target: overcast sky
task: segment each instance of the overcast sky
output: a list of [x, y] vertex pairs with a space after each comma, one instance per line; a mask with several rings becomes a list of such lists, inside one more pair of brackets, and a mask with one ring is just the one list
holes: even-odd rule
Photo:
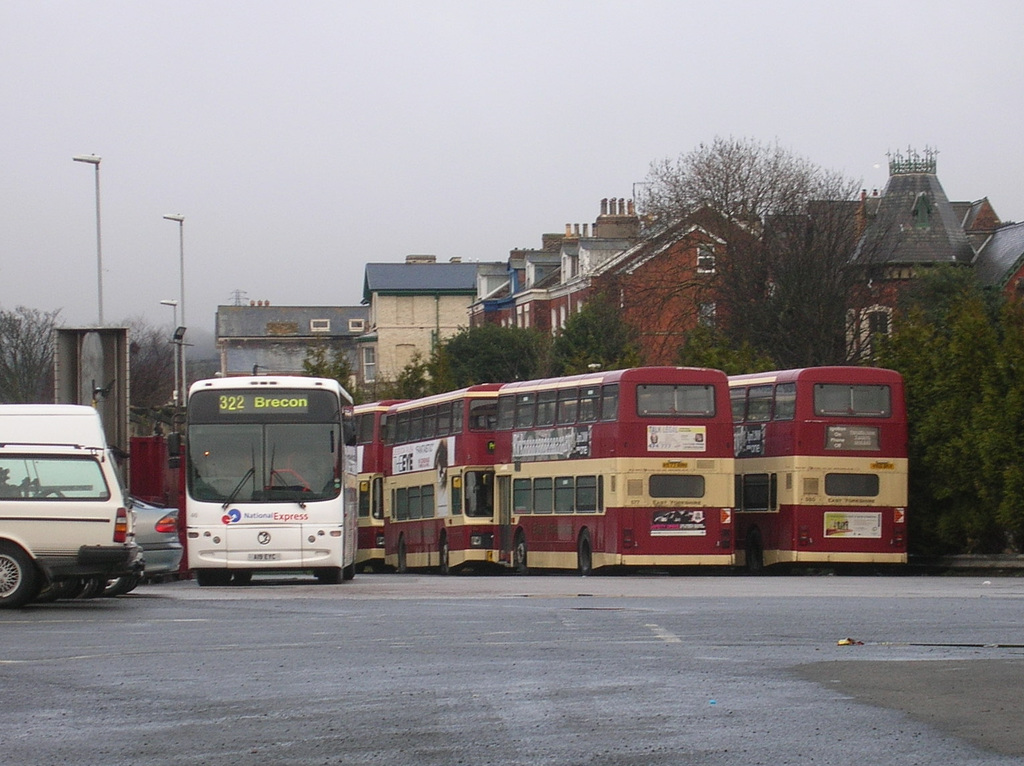
[[937, 148], [939, 179], [953, 201], [988, 197], [1003, 220], [1024, 220], [1022, 8], [1019, 0], [900, 2], [605, 0], [266, 2], [247, 0], [148, 2], [0, 0], [0, 136], [6, 149], [0, 193], [0, 308], [59, 309], [66, 325], [94, 325], [98, 317], [94, 171], [73, 155], [100, 155], [104, 319], [108, 325], [133, 317], [170, 327], [172, 310], [159, 301], [179, 298], [179, 229], [164, 213], [184, 214], [186, 324], [212, 334], [216, 309], [241, 297], [281, 305], [358, 305], [366, 262], [401, 262], [407, 254], [435, 254], [439, 260], [503, 260], [516, 247], [540, 247], [542, 233], [594, 220], [604, 197], [629, 197], [654, 160], [676, 157], [719, 135], [774, 141], [817, 164], [844, 172], [869, 190], [885, 186], [888, 152]]

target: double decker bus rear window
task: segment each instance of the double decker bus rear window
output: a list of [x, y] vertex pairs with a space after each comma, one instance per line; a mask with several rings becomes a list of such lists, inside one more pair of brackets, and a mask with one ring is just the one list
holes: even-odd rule
[[649, 477], [649, 492], [652, 498], [702, 498], [705, 493], [705, 480], [703, 476], [697, 475], [654, 474]]
[[879, 493], [879, 476], [875, 474], [852, 474], [830, 473], [825, 475], [825, 491], [827, 496], [870, 497], [877, 497]]
[[708, 385], [637, 385], [637, 415], [641, 417], [711, 417], [715, 415], [715, 392], [713, 387]]
[[814, 388], [814, 402], [815, 414], [819, 416], [868, 417], [880, 418], [891, 417], [891, 401], [890, 386], [884, 385], [816, 384]]

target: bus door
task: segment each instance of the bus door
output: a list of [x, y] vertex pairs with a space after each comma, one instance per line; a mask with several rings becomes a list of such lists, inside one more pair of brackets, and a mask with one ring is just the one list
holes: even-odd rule
[[513, 540], [511, 494], [510, 490], [511, 482], [511, 477], [506, 475], [498, 475], [496, 490], [498, 507], [499, 561], [508, 564], [512, 561], [512, 550]]

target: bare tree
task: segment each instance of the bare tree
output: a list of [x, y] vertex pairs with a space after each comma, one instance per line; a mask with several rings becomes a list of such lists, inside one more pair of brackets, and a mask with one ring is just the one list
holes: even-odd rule
[[643, 214], [664, 226], [697, 223], [722, 241], [711, 270], [676, 281], [671, 273], [661, 288], [700, 294], [704, 305], [714, 305], [713, 321], [728, 340], [735, 345], [748, 344], [774, 358], [779, 366], [802, 366], [846, 362], [846, 306], [857, 275], [850, 267], [859, 234], [856, 195], [859, 184], [796, 155], [776, 144], [761, 144], [750, 139], [718, 138], [675, 160], [652, 164], [641, 205]]
[[145, 409], [155, 409], [164, 406], [172, 399], [175, 386], [174, 359], [174, 348], [166, 328], [156, 328], [148, 325], [142, 317], [136, 317], [123, 323], [129, 328], [129, 345], [131, 380], [131, 403], [133, 407]]
[[52, 403], [54, 399], [54, 364], [55, 332], [59, 310], [46, 312], [19, 306], [12, 311], [0, 310], [0, 401], [7, 403]]

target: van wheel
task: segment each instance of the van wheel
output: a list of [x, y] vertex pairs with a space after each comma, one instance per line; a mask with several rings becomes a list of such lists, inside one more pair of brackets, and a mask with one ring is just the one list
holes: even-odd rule
[[592, 551], [589, 532], [585, 529], [581, 534], [578, 543], [578, 571], [580, 575], [585, 577], [592, 574]]
[[38, 572], [31, 558], [20, 548], [8, 543], [0, 543], [0, 608], [14, 608], [22, 606], [33, 600], [39, 592], [40, 584]]

